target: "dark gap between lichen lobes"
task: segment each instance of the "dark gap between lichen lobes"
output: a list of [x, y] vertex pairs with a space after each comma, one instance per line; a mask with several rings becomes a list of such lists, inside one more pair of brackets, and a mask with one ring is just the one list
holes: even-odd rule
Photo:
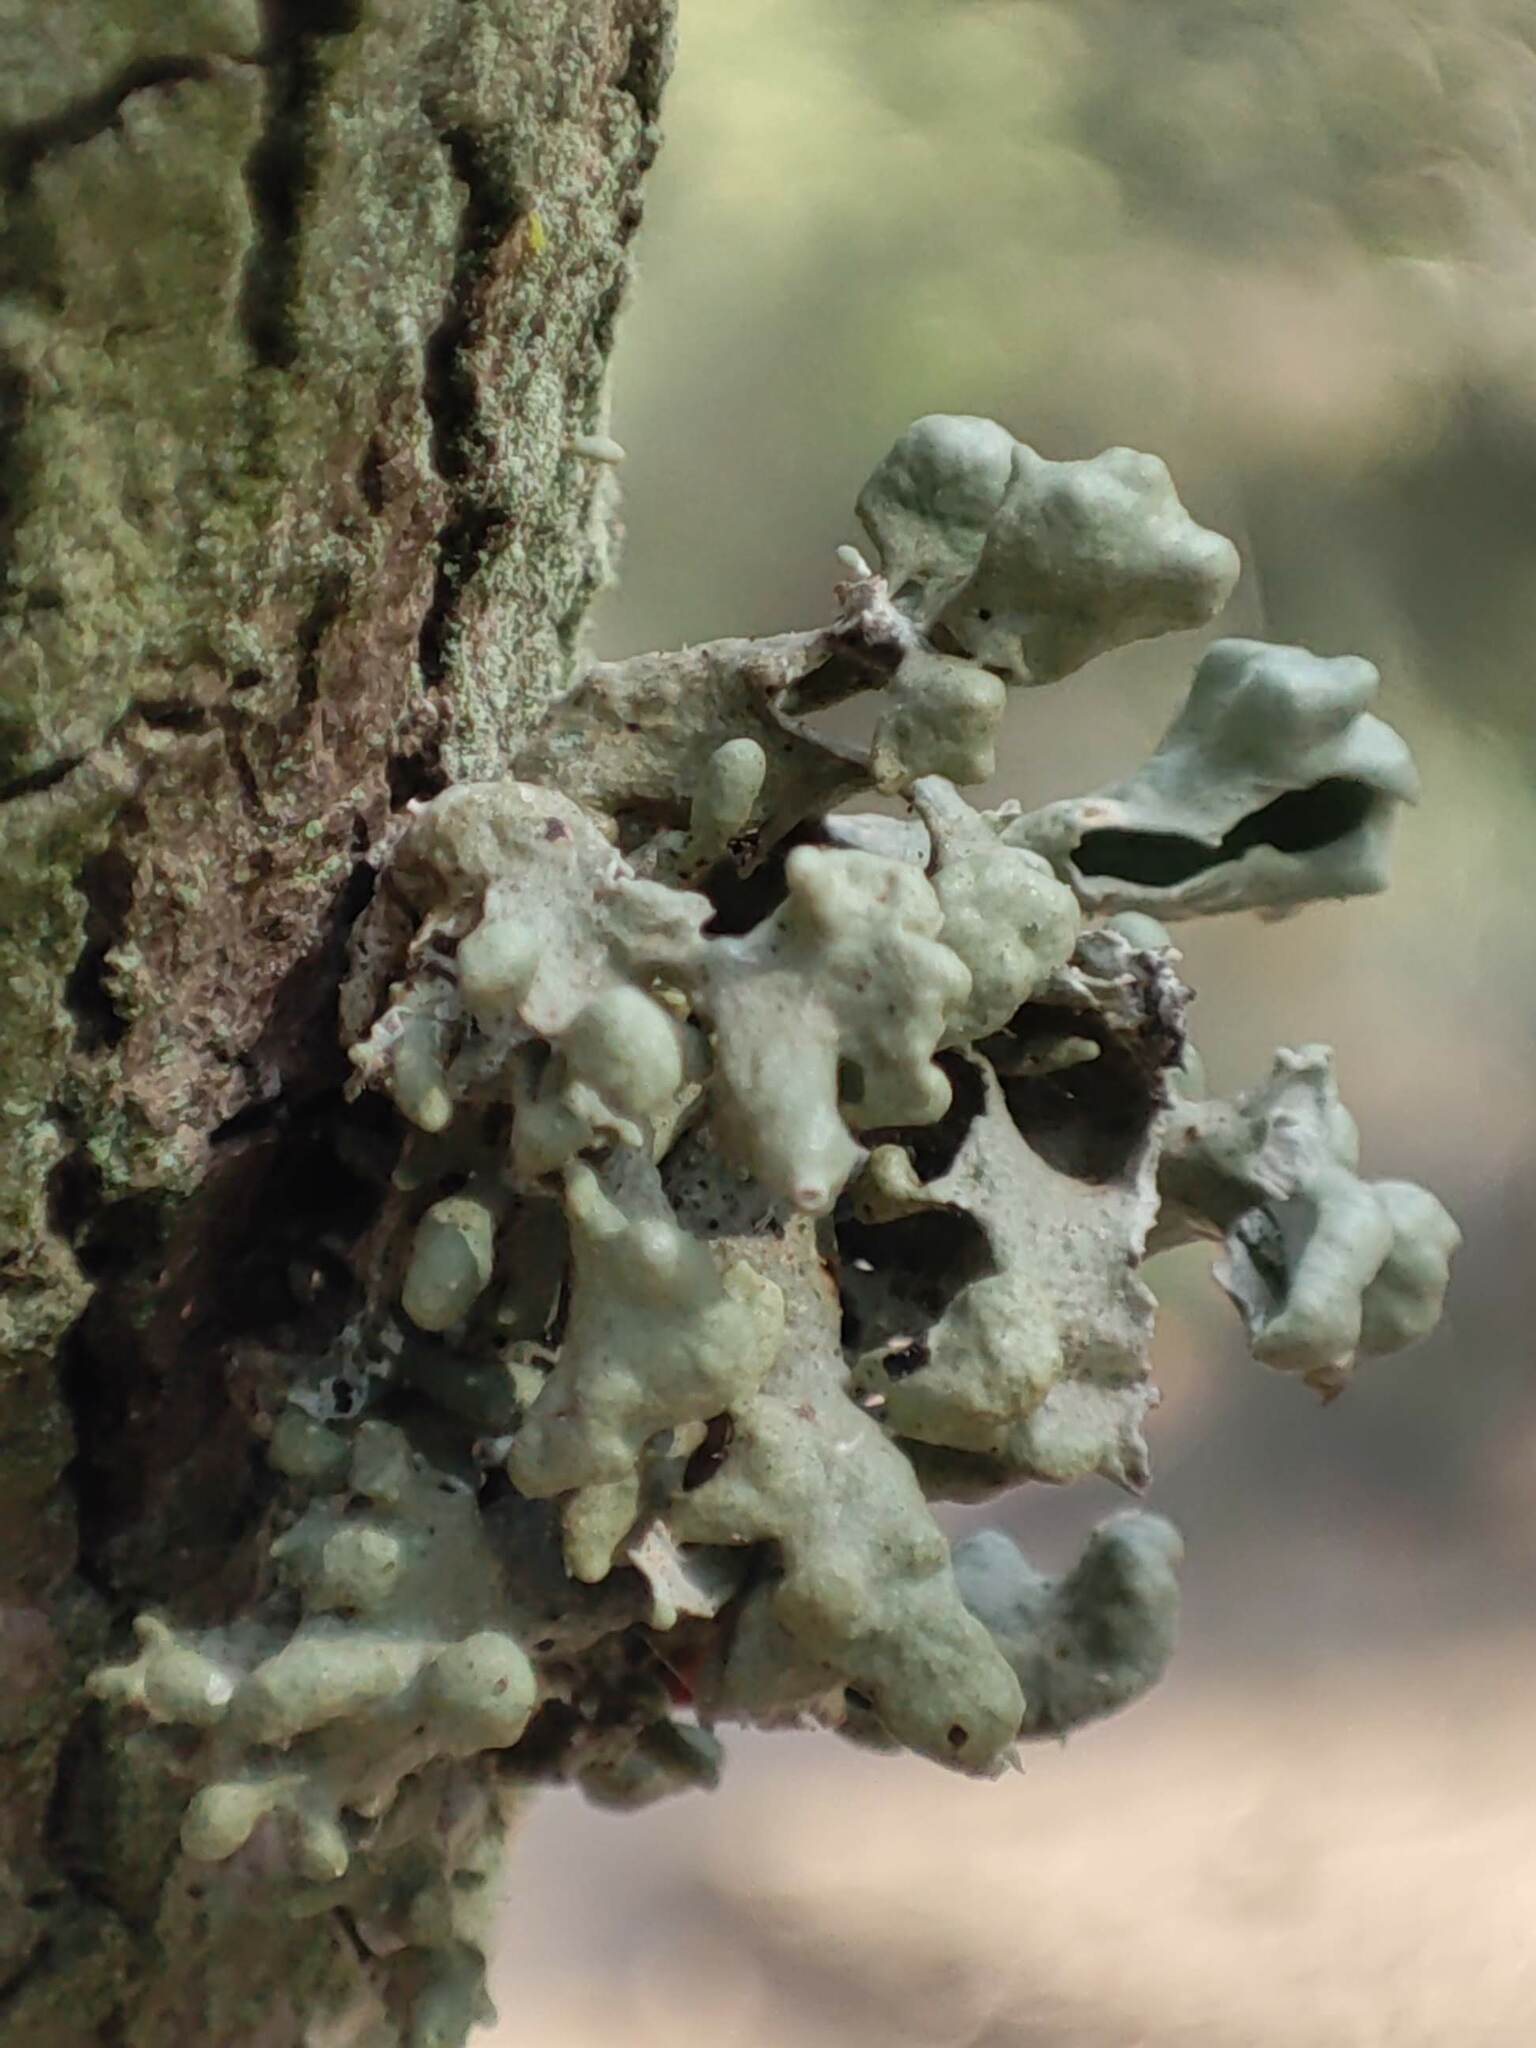
[[0, 152], [0, 187], [13, 198], [25, 194], [37, 164], [50, 154], [82, 144], [115, 125], [124, 103], [137, 93], [182, 82], [206, 79], [213, 74], [213, 61], [205, 56], [168, 56], [141, 60], [125, 69], [111, 84], [47, 117], [12, 130]]
[[1302, 854], [1320, 850], [1348, 836], [1365, 822], [1378, 798], [1376, 791], [1351, 778], [1328, 778], [1306, 789], [1286, 793], [1240, 820], [1214, 848], [1184, 835], [1107, 828], [1086, 833], [1073, 856], [1074, 866], [1085, 876], [1108, 876], [1150, 888], [1172, 887], [1237, 858], [1254, 847], [1267, 846], [1283, 853]]
[[[992, 1056], [1009, 1113], [1024, 1141], [1050, 1166], [1073, 1179], [1099, 1184], [1122, 1176], [1145, 1141], [1162, 1104], [1161, 1090], [1148, 1066], [1129, 1045], [1108, 1030], [1098, 1013], [1029, 1003], [1018, 1012], [1004, 1033], [981, 1048]], [[1075, 1036], [1099, 1046], [1098, 1055], [1048, 1073], [1009, 1072], [1010, 1065], [1025, 1063], [1032, 1051], [1044, 1056], [1052, 1045]]]
[[997, 1270], [987, 1233], [976, 1220], [961, 1210], [936, 1207], [884, 1223], [866, 1223], [846, 1213], [834, 1225], [840, 1265], [839, 1284], [843, 1310], [842, 1339], [845, 1349], [858, 1354], [886, 1346], [891, 1350], [885, 1369], [894, 1378], [919, 1370], [927, 1361], [926, 1335], [963, 1288]]

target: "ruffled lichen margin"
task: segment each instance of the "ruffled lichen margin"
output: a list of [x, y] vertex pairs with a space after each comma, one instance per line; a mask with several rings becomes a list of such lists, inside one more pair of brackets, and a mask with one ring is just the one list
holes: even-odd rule
[[[14, 1515], [21, 1595], [6, 1612], [17, 1781], [3, 2039], [451, 2047], [483, 2012], [481, 1949], [501, 1833], [525, 1787], [559, 1780], [626, 1807], [715, 1778], [719, 1721], [810, 1722], [981, 1775], [1143, 1692], [1173, 1649], [1179, 1538], [1140, 1510], [1110, 1519], [1055, 1582], [994, 1528], [951, 1546], [933, 1505], [1098, 1474], [1139, 1495], [1150, 1481], [1147, 1253], [1205, 1236], [1259, 1358], [1335, 1397], [1361, 1355], [1399, 1350], [1434, 1324], [1458, 1233], [1432, 1195], [1366, 1178], [1324, 1047], [1278, 1053], [1271, 1077], [1227, 1102], [1204, 1093], [1167, 921], [1220, 910], [1285, 911], [1383, 887], [1395, 814], [1417, 785], [1366, 662], [1229, 640], [1207, 650], [1182, 713], [1144, 769], [1102, 792], [1035, 810], [974, 808], [1012, 692], [1059, 681], [1115, 645], [1208, 623], [1236, 580], [1235, 551], [1189, 516], [1154, 456], [1050, 462], [991, 421], [934, 416], [903, 433], [858, 500], [876, 563], [849, 549], [827, 626], [573, 672], [574, 629], [604, 560], [600, 376], [665, 56], [663, 22], [638, 10], [196, 9], [175, 59], [108, 37], [106, 80], [18, 133], [9, 192], [21, 289], [7, 312], [14, 860], [41, 909], [15, 955], [18, 1187]], [[816, 714], [875, 692], [870, 746], [828, 740]], [[907, 800], [906, 817], [848, 807], [865, 791]]]
[[374, 885], [370, 857], [412, 797], [499, 767], [570, 672], [583, 610], [608, 571], [610, 470], [600, 462], [604, 375], [669, 59], [671, 0], [19, 0], [0, 14], [0, 1432], [0, 2040], [11, 2045], [298, 2043], [337, 1999], [407, 2002], [341, 1911], [303, 1920], [257, 1909], [249, 1872], [188, 1879], [174, 1848], [185, 1792], [85, 1698], [83, 1679], [143, 1607], [206, 1623], [241, 1610], [259, 1567], [271, 1485], [248, 1424], [258, 1395], [237, 1346], [319, 1333], [348, 1312], [338, 1255], [371, 1199], [332, 1129], [343, 1073], [333, 1017], [346, 928]]

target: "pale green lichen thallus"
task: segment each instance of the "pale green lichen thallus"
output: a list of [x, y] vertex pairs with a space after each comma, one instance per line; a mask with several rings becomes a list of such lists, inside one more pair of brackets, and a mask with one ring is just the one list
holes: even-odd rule
[[[995, 1529], [950, 1545], [934, 1504], [1098, 1475], [1137, 1495], [1150, 1483], [1150, 1253], [1209, 1237], [1258, 1359], [1337, 1395], [1361, 1356], [1395, 1351], [1434, 1327], [1459, 1233], [1436, 1199], [1406, 1182], [1366, 1180], [1325, 1048], [1279, 1052], [1270, 1078], [1227, 1101], [1203, 1094], [1166, 920], [1250, 908], [1270, 915], [1383, 887], [1396, 812], [1418, 792], [1407, 747], [1373, 710], [1379, 677], [1367, 661], [1228, 639], [1202, 652], [1185, 707], [1145, 765], [1089, 797], [982, 812], [961, 791], [993, 773], [996, 735], [1016, 686], [1052, 683], [1126, 641], [1206, 626], [1234, 587], [1236, 551], [1187, 513], [1157, 458], [1117, 449], [1084, 461], [1049, 462], [991, 421], [931, 416], [904, 433], [858, 500], [878, 563], [846, 550], [834, 616], [820, 628], [593, 667], [551, 711], [504, 780], [462, 784], [411, 810], [355, 933], [341, 1013], [354, 1090], [382, 1098], [404, 1139], [357, 1257], [367, 1303], [325, 1356], [292, 1359], [286, 1407], [268, 1421], [275, 1491], [263, 1602], [240, 1626], [208, 1633], [146, 1615], [135, 1656], [94, 1676], [99, 1697], [180, 1733], [188, 1857], [260, 1855], [305, 1911], [342, 1902], [361, 1926], [424, 1957], [418, 2036], [479, 2008], [477, 1892], [411, 1848], [466, 1801], [535, 1779], [572, 1779], [611, 1805], [715, 1780], [715, 1722], [815, 1723], [987, 1775], [1026, 1740], [1120, 1709], [1159, 1677], [1174, 1644], [1179, 1538], [1141, 1511], [1107, 1521], [1060, 1580], [1045, 1578]], [[869, 747], [827, 739], [814, 714], [871, 689], [880, 694]], [[909, 799], [907, 819], [856, 807], [861, 791]]]

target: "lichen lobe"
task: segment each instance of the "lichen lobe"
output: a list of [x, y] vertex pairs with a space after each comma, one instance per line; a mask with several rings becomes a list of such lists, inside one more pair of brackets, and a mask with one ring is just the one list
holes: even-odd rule
[[[354, 1254], [361, 1298], [331, 1347], [291, 1360], [265, 1424], [283, 1486], [263, 1597], [239, 1639], [146, 1619], [138, 1657], [97, 1676], [101, 1696], [186, 1730], [189, 1857], [275, 1856], [306, 1901], [343, 1900], [380, 1938], [416, 1943], [431, 1987], [462, 1983], [474, 1930], [427, 1889], [401, 1920], [399, 1864], [415, 1778], [458, 1792], [561, 1778], [621, 1805], [714, 1780], [716, 1722], [813, 1723], [988, 1776], [1026, 1740], [1120, 1709], [1157, 1680], [1177, 1633], [1179, 1539], [1156, 1515], [1108, 1521], [1059, 1581], [1041, 1576], [997, 1530], [950, 1545], [933, 1503], [1098, 1475], [1137, 1495], [1149, 1486], [1151, 1253], [1210, 1236], [1258, 1357], [1336, 1393], [1358, 1353], [1392, 1351], [1434, 1325], [1457, 1232], [1433, 1198], [1403, 1183], [1367, 1183], [1322, 1051], [1281, 1055], [1271, 1082], [1226, 1104], [1201, 1099], [1175, 951], [1153, 913], [1285, 908], [1380, 881], [1392, 808], [1413, 794], [1407, 751], [1364, 707], [1377, 683], [1369, 665], [1226, 641], [1201, 661], [1186, 710], [1146, 769], [1113, 792], [1030, 813], [978, 810], [959, 785], [986, 776], [1008, 685], [1047, 683], [1124, 640], [1205, 622], [1232, 585], [1236, 556], [1182, 508], [1161, 465], [1126, 452], [1050, 465], [991, 423], [935, 418], [905, 435], [860, 500], [882, 565], [851, 554], [828, 627], [597, 668], [554, 703], [508, 777], [462, 781], [408, 810], [353, 936], [340, 1013], [353, 1097], [390, 1105], [403, 1139]], [[824, 741], [809, 713], [870, 687], [885, 694], [868, 748]], [[1207, 848], [1194, 876], [1171, 876], [1135, 834]], [[845, 808], [861, 790], [908, 798], [908, 819]], [[1370, 798], [1334, 808], [1341, 782]]]

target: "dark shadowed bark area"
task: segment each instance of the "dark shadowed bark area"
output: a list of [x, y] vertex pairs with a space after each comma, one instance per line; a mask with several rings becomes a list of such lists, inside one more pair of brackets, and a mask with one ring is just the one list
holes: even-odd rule
[[[145, 1607], [207, 1627], [248, 1600], [268, 1485], [241, 1360], [341, 1315], [345, 1279], [331, 1246], [360, 1220], [335, 1121], [341, 1073], [333, 1016], [340, 949], [393, 816], [449, 776], [493, 772], [570, 671], [583, 612], [606, 571], [605, 475], [580, 442], [602, 426], [602, 385], [668, 57], [670, 0], [0, 0], [0, 1283], [0, 2041], [8, 2048], [427, 2041], [396, 1996], [397, 1962], [377, 1959], [341, 1912], [275, 1920], [218, 1865], [191, 1882], [174, 1848], [184, 1790], [85, 1702], [81, 1681]], [[315, 2012], [353, 2012], [317, 2032]]]

